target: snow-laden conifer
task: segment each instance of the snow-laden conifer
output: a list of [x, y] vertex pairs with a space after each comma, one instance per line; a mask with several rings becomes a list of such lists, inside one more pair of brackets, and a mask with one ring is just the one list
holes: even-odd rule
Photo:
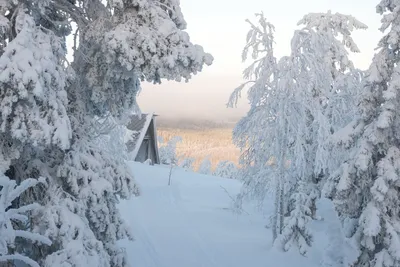
[[380, 1], [377, 7], [377, 12], [383, 15], [381, 30], [386, 33], [378, 44], [378, 51], [375, 55], [372, 63], [366, 74], [360, 105], [361, 116], [339, 131], [336, 139], [344, 148], [349, 156], [342, 164], [338, 171], [331, 176], [330, 186], [326, 188], [327, 194], [334, 199], [339, 214], [344, 222], [347, 235], [356, 244], [358, 253], [355, 257], [355, 261], [347, 262], [353, 266], [383, 267], [392, 267], [400, 265], [399, 243], [400, 239], [399, 200], [399, 184], [400, 158], [398, 129], [400, 124], [397, 108], [399, 104], [400, 74], [398, 53], [399, 49], [399, 41], [400, 5], [399, 1]]

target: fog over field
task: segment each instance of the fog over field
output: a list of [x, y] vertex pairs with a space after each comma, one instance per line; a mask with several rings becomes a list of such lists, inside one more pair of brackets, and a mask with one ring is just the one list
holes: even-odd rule
[[163, 122], [175, 123], [179, 121], [182, 127], [188, 124], [199, 124], [210, 122], [234, 124], [245, 115], [248, 109], [247, 98], [243, 97], [235, 109], [226, 107], [230, 95], [234, 88], [240, 84], [241, 79], [234, 76], [224, 75], [217, 76], [213, 75], [197, 75], [189, 83], [181, 82], [164, 82], [160, 85], [144, 84], [138, 98], [139, 106], [143, 112], [156, 112], [159, 116], [158, 121]]

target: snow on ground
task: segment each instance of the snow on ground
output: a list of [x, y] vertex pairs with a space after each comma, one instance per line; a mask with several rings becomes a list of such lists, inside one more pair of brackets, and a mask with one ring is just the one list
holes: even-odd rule
[[141, 189], [141, 196], [120, 202], [119, 207], [125, 220], [131, 227], [135, 238], [133, 242], [123, 240], [121, 243], [127, 250], [132, 266], [141, 267], [239, 267], [247, 266], [256, 267], [308, 267], [335, 266], [329, 264], [329, 253], [337, 255], [337, 246], [341, 246], [340, 239], [336, 237], [335, 248], [329, 247], [329, 243], [338, 231], [335, 227], [335, 219], [329, 209], [329, 204], [323, 203], [328, 209], [321, 215], [329, 217], [329, 225], [324, 221], [313, 223], [313, 230], [316, 234], [315, 246], [306, 257], [302, 256], [295, 250], [285, 253], [279, 251], [271, 246], [271, 230], [264, 228], [267, 220], [263, 215], [249, 204], [245, 206], [246, 213], [239, 215], [231, 211], [232, 198], [239, 192], [241, 185], [238, 181], [197, 174], [178, 169], [174, 169], [172, 176], [172, 184], [168, 186], [169, 168], [164, 166], [152, 166], [131, 162], [130, 164]]

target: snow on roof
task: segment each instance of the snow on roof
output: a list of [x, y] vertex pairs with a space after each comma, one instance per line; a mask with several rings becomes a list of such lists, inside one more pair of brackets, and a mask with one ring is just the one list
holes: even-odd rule
[[127, 129], [131, 131], [132, 135], [129, 142], [128, 141], [127, 146], [129, 153], [133, 156], [131, 157], [136, 158], [138, 152], [141, 145], [143, 141], [151, 121], [155, 115], [154, 113], [145, 114], [141, 113], [143, 114], [138, 114], [132, 115], [131, 119], [128, 125], [127, 124]]

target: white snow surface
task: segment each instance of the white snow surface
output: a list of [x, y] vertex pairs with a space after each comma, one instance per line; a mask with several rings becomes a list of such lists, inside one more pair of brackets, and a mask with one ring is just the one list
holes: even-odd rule
[[141, 190], [141, 196], [121, 201], [119, 208], [126, 223], [130, 225], [136, 241], [122, 240], [120, 244], [126, 248], [131, 265], [137, 267], [241, 267], [245, 266], [258, 267], [316, 267], [341, 266], [338, 262], [343, 261], [342, 256], [345, 248], [349, 253], [349, 247], [344, 244], [338, 220], [330, 202], [324, 199], [319, 202], [319, 214], [324, 220], [312, 222], [310, 230], [314, 233], [314, 244], [306, 256], [302, 256], [294, 249], [287, 252], [281, 252], [280, 248], [271, 244], [271, 230], [265, 227], [268, 221], [268, 210], [272, 211], [273, 201], [266, 205], [263, 213], [251, 203], [244, 204], [245, 213], [239, 214], [232, 212], [232, 197], [239, 193], [241, 186], [240, 181], [203, 175], [186, 171], [175, 167], [172, 174], [172, 184], [168, 187], [169, 166], [151, 166], [134, 162], [129, 162]]

